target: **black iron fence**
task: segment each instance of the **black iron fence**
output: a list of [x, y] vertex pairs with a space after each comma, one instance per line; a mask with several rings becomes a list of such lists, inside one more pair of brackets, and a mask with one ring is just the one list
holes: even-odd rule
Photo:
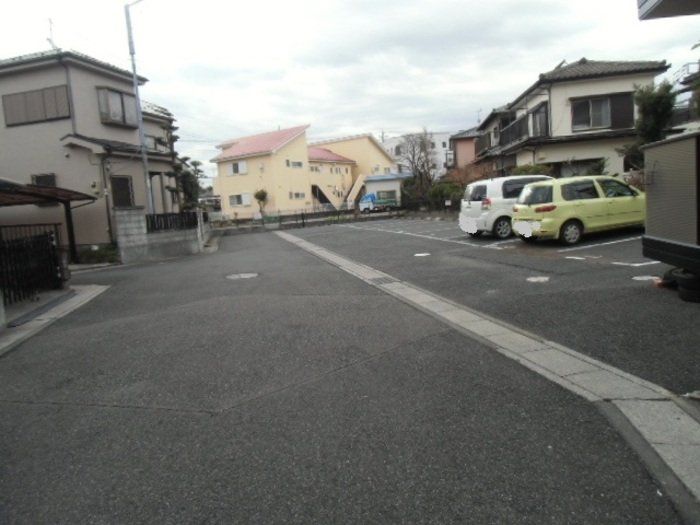
[[40, 290], [61, 288], [65, 273], [59, 250], [59, 224], [38, 224], [34, 225], [0, 226], [0, 287], [2, 291], [4, 305], [9, 305], [32, 297]]
[[[182, 212], [180, 213], [148, 214], [146, 216], [147, 233], [151, 233], [175, 230], [184, 230], [197, 228], [197, 212]], [[206, 220], [208, 220], [208, 215]]]

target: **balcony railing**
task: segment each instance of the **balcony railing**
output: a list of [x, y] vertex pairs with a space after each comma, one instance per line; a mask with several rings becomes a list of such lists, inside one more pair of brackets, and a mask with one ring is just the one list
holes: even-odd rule
[[476, 154], [479, 155], [491, 147], [491, 133], [486, 133], [481, 135], [476, 138]]
[[697, 110], [696, 106], [695, 106], [689, 102], [682, 105], [674, 106], [671, 119], [671, 126], [676, 126], [687, 123], [691, 121], [698, 120], [700, 117]]
[[499, 143], [502, 146], [506, 146], [529, 136], [528, 116], [527, 114], [522, 116], [502, 130], [501, 131]]

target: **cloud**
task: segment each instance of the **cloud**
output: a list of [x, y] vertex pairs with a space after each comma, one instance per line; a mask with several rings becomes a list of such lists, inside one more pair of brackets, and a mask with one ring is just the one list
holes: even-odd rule
[[[178, 118], [181, 152], [206, 163], [216, 152], [214, 145], [229, 138], [299, 124], [312, 124], [308, 134], [318, 138], [364, 132], [396, 134], [427, 128], [438, 131], [455, 131], [475, 125], [480, 109], [482, 118], [493, 108], [513, 99], [536, 80], [538, 74], [552, 69], [563, 59], [633, 60], [668, 59], [677, 68], [698, 58], [689, 49], [697, 40], [697, 16], [639, 22], [634, 1], [598, 0], [565, 3], [559, 0], [437, 0], [431, 3], [415, 0], [361, 0], [220, 2], [200, 0], [196, 3], [167, 3], [163, 0], [145, 0], [132, 8], [138, 71], [150, 79], [142, 94], [144, 99], [168, 107]], [[48, 17], [53, 19], [55, 40], [61, 47], [72, 48], [129, 69], [129, 60], [122, 0], [62, 0], [30, 0], [13, 5], [11, 20], [0, 34], [0, 47], [7, 57], [48, 48]]]

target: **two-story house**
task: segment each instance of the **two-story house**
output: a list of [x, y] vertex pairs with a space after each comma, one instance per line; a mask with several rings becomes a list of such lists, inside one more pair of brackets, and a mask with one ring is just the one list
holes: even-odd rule
[[211, 161], [217, 164], [217, 175], [213, 184], [215, 193], [220, 196], [222, 212], [225, 217], [247, 219], [255, 217], [259, 210], [253, 194], [263, 188], [267, 193], [266, 213], [287, 214], [301, 210], [338, 209], [345, 206], [353, 206], [363, 186], [365, 177], [374, 174], [388, 174], [392, 172], [393, 164], [391, 157], [370, 134], [307, 143], [306, 134], [308, 125], [231, 139], [219, 145], [220, 153]]
[[353, 207], [363, 191], [366, 177], [376, 175], [395, 173], [397, 169], [393, 158], [373, 135], [368, 133], [338, 138], [322, 140], [312, 142], [309, 146], [323, 148], [348, 159], [352, 159], [355, 163], [351, 171], [352, 175], [352, 184], [349, 190], [344, 196], [344, 200], [349, 207]]
[[263, 189], [267, 192], [266, 211], [284, 213], [312, 206], [311, 177], [306, 136], [307, 125], [231, 139], [216, 146], [222, 151], [211, 161], [217, 164], [217, 176], [213, 182], [214, 192], [220, 196], [222, 213], [225, 217], [247, 219], [253, 217], [260, 211], [254, 197], [256, 191]]
[[547, 164], [554, 176], [568, 176], [587, 173], [591, 170], [599, 170], [604, 162], [607, 173], [622, 173], [630, 169], [621, 153], [623, 147], [634, 142], [636, 133], [634, 127], [637, 111], [634, 102], [634, 92], [637, 87], [652, 84], [655, 76], [667, 70], [669, 66], [665, 61], [594, 61], [583, 58], [571, 64], [561, 64], [551, 71], [539, 75], [538, 80], [510, 103], [493, 111], [478, 127], [481, 136], [477, 140], [477, 162], [485, 164], [493, 174], [507, 174], [513, 166], [532, 164]]
[[448, 156], [448, 168], [462, 168], [474, 162], [476, 158], [476, 144], [479, 134], [476, 127], [472, 127], [461, 131], [449, 137], [449, 143], [450, 153]]
[[[77, 245], [105, 244], [115, 242], [114, 207], [146, 206], [146, 180], [141, 155], [136, 105], [131, 72], [76, 52], [57, 49], [0, 61], [0, 96], [2, 100], [2, 119], [0, 123], [0, 177], [17, 182], [62, 187], [95, 196], [97, 200], [88, 206], [76, 207], [73, 212]], [[147, 146], [148, 170], [156, 213], [177, 211], [179, 201], [173, 171], [177, 161], [173, 143], [174, 117], [168, 110], [152, 104], [142, 103], [142, 110]], [[65, 217], [59, 206], [37, 205], [0, 209], [0, 224], [37, 223], [63, 223]], [[148, 80], [138, 77], [140, 85]]]

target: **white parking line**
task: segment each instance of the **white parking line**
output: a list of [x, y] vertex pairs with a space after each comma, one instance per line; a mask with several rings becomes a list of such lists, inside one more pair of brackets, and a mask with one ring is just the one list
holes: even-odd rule
[[610, 264], [621, 266], [638, 267], [660, 264], [660, 262], [658, 261], [647, 261], [649, 262], [636, 263], [614, 262]]
[[407, 232], [376, 228], [369, 228], [352, 225], [340, 225], [340, 227], [352, 228], [352, 229], [376, 231], [381, 232], [399, 234], [420, 238], [463, 245], [474, 247], [482, 247], [479, 245], [475, 244], [464, 241], [460, 241], [447, 239], [439, 237]]
[[647, 444], [653, 448], [659, 456], [690, 492], [689, 497], [700, 498], [700, 479], [697, 475], [699, 463], [697, 451], [700, 447], [700, 423], [675, 404], [673, 394], [664, 388], [554, 342], [546, 340], [504, 322], [398, 279], [375, 269], [355, 262], [293, 235], [283, 232], [274, 232], [280, 237], [327, 262], [425, 313], [468, 336], [473, 338], [495, 351], [590, 402], [614, 404]]
[[596, 247], [609, 245], [636, 240], [642, 239], [641, 235], [629, 238], [623, 239], [601, 243], [585, 245], [583, 246], [579, 246], [557, 250], [561, 253], [579, 250], [583, 250]]

